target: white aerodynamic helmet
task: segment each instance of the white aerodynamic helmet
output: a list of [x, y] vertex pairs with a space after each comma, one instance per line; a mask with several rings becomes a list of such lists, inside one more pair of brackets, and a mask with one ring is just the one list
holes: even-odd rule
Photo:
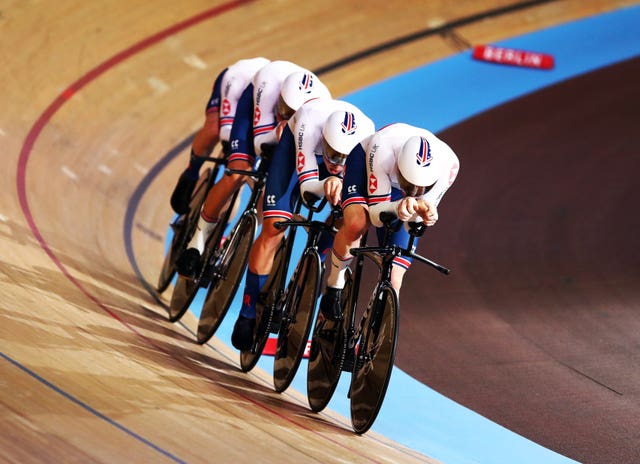
[[441, 157], [434, 156], [429, 143], [426, 138], [418, 136], [412, 136], [403, 145], [398, 157], [398, 179], [401, 189], [409, 196], [420, 196], [427, 192], [436, 182], [441, 173]]
[[316, 75], [308, 71], [297, 71], [286, 77], [282, 84], [280, 94], [276, 108], [277, 113], [281, 119], [287, 120], [298, 110], [303, 103], [313, 98], [322, 97], [330, 98], [330, 93], [327, 88]]
[[368, 118], [363, 118], [362, 122], [353, 112], [345, 111], [334, 111], [327, 119], [324, 124], [322, 131], [324, 146], [323, 154], [326, 160], [335, 165], [344, 165], [347, 157], [353, 148], [363, 139], [374, 132], [375, 128]]

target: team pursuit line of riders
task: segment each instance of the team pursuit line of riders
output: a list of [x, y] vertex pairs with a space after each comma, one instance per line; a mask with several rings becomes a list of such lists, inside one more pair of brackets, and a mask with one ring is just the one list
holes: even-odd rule
[[[158, 291], [165, 291], [177, 273], [170, 306], [170, 320], [178, 320], [190, 305], [200, 287], [209, 289], [198, 327], [198, 343], [204, 343], [216, 332], [244, 278], [241, 303], [230, 340], [240, 352], [242, 369], [247, 372], [256, 364], [270, 332], [279, 334], [273, 380], [276, 391], [284, 391], [293, 378], [307, 345], [312, 320], [316, 320], [312, 338], [307, 382], [310, 407], [316, 412], [326, 407], [342, 370], [353, 373], [350, 391], [353, 428], [361, 434], [370, 428], [377, 415], [388, 385], [397, 339], [398, 298], [403, 278], [415, 258], [447, 274], [446, 269], [414, 253], [421, 234], [438, 221], [438, 206], [459, 172], [459, 159], [451, 148], [429, 130], [404, 123], [393, 123], [377, 129], [373, 121], [353, 104], [333, 98], [330, 91], [314, 73], [294, 63], [257, 57], [233, 62], [216, 77], [205, 111], [205, 120], [193, 139], [188, 165], [181, 174], [169, 201], [176, 215], [172, 223], [174, 237], [158, 281]], [[368, 255], [380, 267], [378, 285], [362, 310], [356, 309], [360, 279], [354, 280]], [[296, 268], [290, 280], [286, 278], [292, 254], [293, 233], [304, 227], [309, 235], [303, 256], [290, 264]], [[243, 185], [251, 187], [253, 196], [239, 215]], [[312, 215], [326, 210], [330, 212], [323, 221], [314, 221]], [[366, 241], [370, 230], [376, 235], [377, 248]], [[359, 325], [355, 312], [363, 313]]]

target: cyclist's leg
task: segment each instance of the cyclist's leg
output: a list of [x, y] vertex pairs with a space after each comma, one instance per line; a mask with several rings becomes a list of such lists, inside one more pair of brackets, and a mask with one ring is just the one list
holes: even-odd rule
[[[239, 174], [223, 175], [212, 187], [209, 192], [203, 206], [203, 216], [215, 222], [221, 217], [230, 205], [230, 200], [233, 195], [246, 181], [246, 176]], [[252, 170], [252, 164], [245, 160], [231, 160], [231, 156], [227, 166], [230, 169], [243, 170]]]
[[343, 223], [336, 234], [330, 259], [329, 273], [327, 277], [327, 285], [320, 303], [320, 309], [324, 317], [331, 320], [337, 320], [342, 316], [341, 298], [341, 292], [344, 287], [346, 270], [353, 260], [353, 256], [349, 253], [349, 249], [358, 245], [362, 235], [366, 232], [368, 225], [368, 213], [365, 205], [352, 203], [343, 210]]
[[172, 193], [170, 201], [172, 207], [177, 214], [185, 214], [189, 209], [189, 201], [199, 176], [199, 170], [204, 162], [204, 158], [210, 155], [219, 140], [220, 130], [219, 110], [220, 104], [220, 91], [223, 78], [226, 72], [226, 68], [216, 78], [211, 95], [208, 101], [205, 112], [205, 120], [202, 127], [196, 134], [191, 148], [189, 165], [181, 175]]
[[[187, 272], [197, 268], [200, 258], [209, 234], [213, 231], [221, 215], [229, 206], [229, 200], [245, 180], [245, 176], [233, 174], [229, 176], [222, 176], [210, 190], [204, 203], [198, 226], [198, 230], [178, 264], [184, 275], [189, 275]], [[255, 154], [253, 150], [252, 120], [253, 110], [253, 98], [252, 85], [249, 85], [243, 92], [239, 100], [234, 120], [230, 132], [230, 152], [227, 158], [227, 166], [233, 169], [250, 170], [255, 161]]]
[[232, 345], [240, 350], [248, 350], [253, 342], [253, 334], [256, 318], [256, 304], [263, 286], [266, 282], [273, 262], [273, 257], [282, 237], [283, 232], [277, 229], [273, 224], [281, 219], [273, 219], [264, 220], [261, 232], [252, 246], [249, 256], [249, 261], [240, 311], [232, 333]]
[[[213, 232], [221, 217], [229, 206], [230, 200], [235, 192], [243, 184], [245, 176], [233, 174], [235, 175], [224, 176], [217, 182], [212, 187], [208, 193], [199, 217], [195, 233], [188, 244], [186, 249], [182, 256], [177, 260], [177, 266], [180, 273], [185, 276], [192, 276], [197, 273], [201, 257], [208, 239]], [[245, 160], [228, 163], [231, 168], [246, 170], [252, 168]]]
[[350, 247], [357, 246], [358, 242], [367, 229], [368, 225], [367, 194], [367, 180], [365, 158], [365, 152], [359, 144], [347, 158], [346, 172], [343, 184], [342, 196], [343, 220], [334, 240], [326, 288], [320, 304], [320, 309], [323, 315], [330, 319], [340, 318], [341, 312], [341, 291], [345, 283], [345, 273], [353, 258], [349, 251]]
[[[247, 275], [243, 297], [243, 304], [232, 334], [232, 343], [237, 349], [246, 350], [251, 347], [256, 315], [256, 300], [268, 275], [271, 271], [275, 252], [285, 232], [275, 227], [275, 223], [284, 219], [292, 219], [292, 200], [298, 192], [297, 179], [295, 172], [295, 159], [286, 142], [274, 152], [272, 166], [278, 167], [270, 170], [265, 188], [263, 208], [264, 214], [261, 231], [250, 251]], [[289, 130], [287, 135], [293, 139]]]

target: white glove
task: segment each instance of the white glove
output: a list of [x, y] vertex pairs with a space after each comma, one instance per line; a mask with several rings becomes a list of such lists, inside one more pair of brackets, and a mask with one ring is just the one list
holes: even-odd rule
[[418, 207], [418, 200], [413, 197], [404, 197], [398, 202], [397, 209], [397, 214], [398, 218], [402, 221], [407, 221], [411, 219], [417, 211]]

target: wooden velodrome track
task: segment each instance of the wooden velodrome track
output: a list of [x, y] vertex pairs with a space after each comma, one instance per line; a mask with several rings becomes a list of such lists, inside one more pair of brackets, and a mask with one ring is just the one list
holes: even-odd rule
[[[1, 94], [0, 132], [3, 160], [0, 192], [0, 462], [428, 462], [432, 460], [373, 433], [360, 437], [351, 433], [348, 420], [330, 413], [310, 414], [304, 398], [294, 393], [274, 394], [268, 374], [238, 372], [236, 352], [215, 340], [200, 347], [185, 327], [168, 323], [163, 309], [144, 284], [156, 282], [170, 211], [167, 198], [186, 160], [183, 155], [161, 172], [145, 194], [134, 216], [133, 249], [142, 279], [133, 271], [123, 237], [128, 205], [142, 179], [161, 156], [198, 128], [213, 78], [221, 68], [240, 58], [257, 55], [290, 60], [317, 70], [346, 57], [415, 32], [523, 1], [425, 2], [343, 2], [215, 2], [202, 0], [141, 2], [60, 0], [56, 2], [5, 0], [0, 3]], [[635, 3], [631, 1], [573, 0], [550, 2], [458, 27], [453, 34], [434, 35], [371, 55], [321, 75], [336, 96], [461, 50], [465, 43], [485, 43]], [[183, 322], [192, 330], [196, 322], [188, 313]], [[564, 451], [572, 448], [562, 443], [545, 443]], [[586, 443], [579, 458], [590, 460]], [[457, 397], [469, 395], [459, 383]]]

